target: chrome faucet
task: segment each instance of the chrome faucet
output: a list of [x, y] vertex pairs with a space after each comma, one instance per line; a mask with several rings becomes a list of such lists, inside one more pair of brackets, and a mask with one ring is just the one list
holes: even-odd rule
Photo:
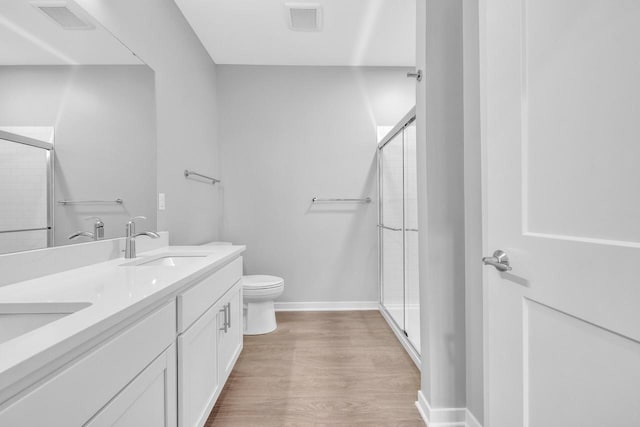
[[93, 232], [81, 231], [76, 232], [70, 235], [67, 239], [71, 240], [75, 239], [79, 237], [88, 237], [96, 241], [104, 239], [104, 222], [98, 217], [89, 217], [85, 220], [95, 219], [93, 227]]
[[135, 238], [142, 236], [146, 236], [152, 238], [159, 238], [160, 236], [158, 233], [149, 231], [145, 232], [137, 233], [135, 231], [135, 219], [142, 219], [146, 220], [147, 218], [143, 216], [137, 216], [130, 219], [130, 220], [126, 225], [126, 237], [125, 254], [125, 258], [128, 259], [136, 258], [136, 253]]

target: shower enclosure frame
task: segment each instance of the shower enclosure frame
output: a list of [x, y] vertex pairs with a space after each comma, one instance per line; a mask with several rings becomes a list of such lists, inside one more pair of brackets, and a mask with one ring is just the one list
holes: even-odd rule
[[[421, 360], [420, 349], [416, 349], [414, 345], [410, 340], [404, 328], [399, 325], [384, 304], [384, 283], [383, 279], [384, 275], [383, 244], [383, 209], [382, 154], [384, 147], [401, 133], [416, 120], [416, 110], [414, 106], [386, 135], [378, 144], [376, 152], [378, 193], [378, 274], [379, 300], [379, 311], [386, 321], [419, 370], [421, 366]], [[403, 209], [402, 232], [403, 264], [402, 268], [403, 274], [403, 291], [406, 296], [406, 244], [405, 203], [404, 199], [405, 193], [404, 164], [405, 160], [404, 145], [403, 140]]]

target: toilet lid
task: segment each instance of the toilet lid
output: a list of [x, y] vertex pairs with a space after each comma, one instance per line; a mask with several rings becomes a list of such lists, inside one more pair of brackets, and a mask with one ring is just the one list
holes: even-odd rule
[[282, 278], [276, 276], [260, 275], [250, 275], [248, 276], [243, 276], [242, 280], [243, 282], [243, 288], [248, 289], [263, 289], [277, 287], [282, 286], [284, 282]]

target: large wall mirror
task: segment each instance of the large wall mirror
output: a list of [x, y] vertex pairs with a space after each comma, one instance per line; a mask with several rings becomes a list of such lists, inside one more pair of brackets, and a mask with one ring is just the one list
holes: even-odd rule
[[[57, 1], [1, 0], [0, 8], [0, 254], [90, 241], [96, 238], [124, 237], [126, 223], [131, 216], [145, 215], [148, 220], [139, 224], [139, 229], [156, 229], [156, 124], [154, 72], [98, 22], [73, 1]], [[104, 223], [104, 236], [93, 235], [96, 218]]]

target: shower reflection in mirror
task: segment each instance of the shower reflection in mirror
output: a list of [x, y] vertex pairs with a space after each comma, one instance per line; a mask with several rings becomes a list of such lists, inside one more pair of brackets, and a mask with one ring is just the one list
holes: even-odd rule
[[0, 254], [48, 247], [53, 245], [53, 160], [54, 156], [53, 133], [46, 128], [38, 129], [20, 129], [18, 134], [15, 128], [11, 132], [0, 129]]

